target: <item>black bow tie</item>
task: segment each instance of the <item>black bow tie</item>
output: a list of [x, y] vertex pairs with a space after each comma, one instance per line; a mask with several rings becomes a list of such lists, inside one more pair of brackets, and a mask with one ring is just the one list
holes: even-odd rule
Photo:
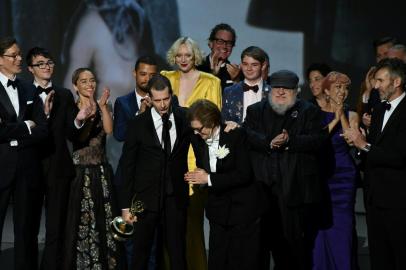
[[257, 93], [259, 89], [258, 85], [251, 86], [245, 83], [244, 82], [243, 87], [244, 92], [252, 90], [253, 91], [256, 93]]
[[37, 91], [39, 95], [43, 92], [44, 92], [48, 95], [51, 90], [52, 92], [53, 88], [51, 87], [44, 88], [40, 86], [37, 86]]
[[384, 102], [383, 105], [386, 111], [389, 111], [391, 108], [391, 104], [388, 102]]
[[17, 89], [17, 80], [15, 80], [13, 81], [9, 79], [7, 83], [7, 87], [11, 86], [10, 85], [15, 89]]

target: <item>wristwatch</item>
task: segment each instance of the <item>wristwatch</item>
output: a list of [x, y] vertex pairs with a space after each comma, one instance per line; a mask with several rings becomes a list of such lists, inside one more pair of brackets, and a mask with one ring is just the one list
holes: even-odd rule
[[371, 148], [371, 144], [369, 143], [367, 143], [361, 150], [365, 152], [369, 152]]

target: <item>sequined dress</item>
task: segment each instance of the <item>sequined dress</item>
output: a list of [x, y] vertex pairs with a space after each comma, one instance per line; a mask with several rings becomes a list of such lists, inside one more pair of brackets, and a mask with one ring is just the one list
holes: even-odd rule
[[73, 159], [76, 170], [76, 177], [71, 185], [69, 204], [67, 211], [67, 228], [63, 269], [118, 269], [118, 255], [119, 245], [113, 238], [110, 228], [110, 223], [116, 214], [114, 208], [111, 179], [112, 179], [112, 169], [107, 161], [105, 151], [106, 135], [103, 129], [100, 113], [98, 113], [93, 121], [88, 121], [82, 129], [80, 136], [73, 143]]

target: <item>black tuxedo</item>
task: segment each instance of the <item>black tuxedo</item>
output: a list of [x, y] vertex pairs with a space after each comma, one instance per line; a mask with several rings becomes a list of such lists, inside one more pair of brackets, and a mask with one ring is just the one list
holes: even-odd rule
[[211, 173], [209, 162], [209, 152], [207, 144], [197, 135], [194, 136], [198, 143], [196, 148], [197, 166], [204, 169], [210, 174], [211, 186], [208, 186], [208, 198], [206, 208], [206, 215], [210, 222], [209, 265], [209, 269], [257, 269], [259, 246], [259, 234], [260, 228], [259, 218], [262, 213], [264, 203], [262, 193], [258, 182], [254, 182], [254, 179], [249, 159], [246, 141], [245, 132], [240, 129], [234, 130], [227, 133], [224, 132], [224, 125], [220, 129], [219, 146], [224, 146], [230, 150], [229, 154], [222, 159], [218, 158], [216, 164], [216, 172]]
[[[157, 225], [163, 223], [162, 237], [166, 244], [171, 264], [171, 269], [186, 269], [185, 245], [186, 212], [188, 201], [188, 186], [183, 179], [187, 169], [187, 155], [192, 131], [186, 118], [186, 110], [179, 107], [173, 107], [176, 130], [176, 140], [170, 156], [167, 161], [155, 129], [151, 112], [152, 108], [137, 116], [129, 122], [126, 138], [120, 163], [123, 175], [123, 185], [120, 195], [120, 205], [122, 209], [130, 207], [132, 197], [136, 194], [136, 198], [144, 202], [146, 210], [135, 225], [134, 249], [134, 258], [133, 265], [134, 269], [146, 269], [148, 259]], [[166, 189], [168, 185], [169, 180], [173, 191], [171, 193]]]
[[53, 89], [55, 91], [52, 110], [47, 121], [49, 132], [47, 139], [41, 146], [42, 174], [44, 188], [46, 217], [46, 221], [45, 225], [46, 231], [45, 245], [41, 269], [57, 269], [62, 257], [61, 251], [63, 244], [64, 231], [66, 220], [66, 210], [69, 196], [70, 182], [74, 178], [75, 174], [71, 155], [68, 148], [67, 139], [72, 138], [77, 131], [74, 125], [74, 120], [78, 110], [70, 90], [63, 88], [54, 86]]
[[[13, 196], [14, 200], [14, 213], [13, 218], [15, 243], [14, 247], [15, 251], [15, 269], [36, 269], [38, 253], [37, 236], [39, 229], [39, 220], [41, 212], [40, 201], [40, 172], [39, 151], [38, 146], [43, 139], [47, 136], [47, 128], [46, 119], [43, 109], [42, 101], [35, 94], [35, 87], [31, 84], [27, 84], [17, 79], [17, 87], [19, 103], [19, 114], [18, 117], [4, 87], [0, 83], [0, 180], [0, 223], [2, 228], [10, 197]], [[32, 128], [30, 134], [25, 121], [30, 120], [36, 122], [36, 127]]]
[[[306, 239], [311, 233], [308, 228], [312, 222], [306, 219], [312, 208], [311, 206], [321, 202], [323, 195], [323, 184], [318, 174], [317, 151], [327, 137], [327, 131], [322, 131], [321, 113], [317, 107], [307, 102], [298, 100], [295, 105], [282, 116], [276, 114], [271, 107], [267, 99], [248, 107], [246, 119], [243, 125], [247, 132], [250, 149], [250, 156], [256, 179], [263, 182], [263, 187], [268, 195], [269, 203], [268, 213], [263, 216], [264, 232], [263, 238], [265, 250], [271, 248], [274, 256], [276, 265], [283, 265], [289, 269], [300, 269], [305, 267], [305, 259], [309, 264], [310, 254], [304, 254], [310, 250], [303, 248], [306, 243], [311, 244], [312, 239]], [[270, 142], [277, 135], [281, 133], [282, 129], [286, 129], [289, 135], [289, 140], [287, 144], [276, 150], [270, 148]], [[265, 251], [266, 257], [269, 253]], [[264, 267], [269, 269], [269, 265]]]
[[371, 269], [406, 269], [406, 244], [404, 236], [406, 236], [406, 196], [405, 196], [406, 184], [406, 98], [403, 98], [391, 115], [387, 122], [383, 131], [381, 131], [385, 109], [382, 103], [373, 109], [371, 124], [367, 140], [371, 145], [371, 150], [366, 154], [365, 173], [365, 180], [367, 211], [367, 218], [371, 265]]

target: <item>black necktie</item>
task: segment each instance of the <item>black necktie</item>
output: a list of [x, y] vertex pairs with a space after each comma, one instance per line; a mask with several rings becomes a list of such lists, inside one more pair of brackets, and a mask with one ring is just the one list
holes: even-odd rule
[[386, 111], [389, 111], [391, 108], [391, 104], [388, 102], [384, 102], [383, 105]]
[[42, 92], [46, 92], [45, 93], [47, 96], [51, 90], [52, 92], [53, 88], [51, 87], [44, 88], [40, 86], [37, 86], [37, 92], [39, 96]]
[[[162, 141], [164, 144], [165, 159], [168, 164], [169, 157], [171, 153], [171, 145], [170, 134], [169, 132], [172, 124], [170, 120], [169, 119], [169, 114], [163, 114], [162, 117], [163, 126], [162, 133]], [[164, 186], [166, 190], [165, 191], [166, 194], [172, 194], [173, 192], [173, 187], [170, 174], [169, 166], [166, 164], [165, 169], [165, 184]]]
[[243, 88], [244, 92], [252, 90], [253, 91], [256, 93], [257, 93], [259, 89], [258, 86], [258, 85], [251, 86], [245, 83], [243, 83]]
[[163, 114], [162, 117], [163, 126], [162, 133], [162, 141], [164, 144], [164, 151], [168, 158], [170, 156], [171, 150], [171, 143], [169, 130], [170, 130], [172, 124], [170, 120], [169, 119], [169, 115], [167, 114]]
[[15, 89], [17, 89], [17, 80], [15, 80], [13, 81], [9, 79], [7, 83], [7, 87], [11, 86], [10, 85]]

